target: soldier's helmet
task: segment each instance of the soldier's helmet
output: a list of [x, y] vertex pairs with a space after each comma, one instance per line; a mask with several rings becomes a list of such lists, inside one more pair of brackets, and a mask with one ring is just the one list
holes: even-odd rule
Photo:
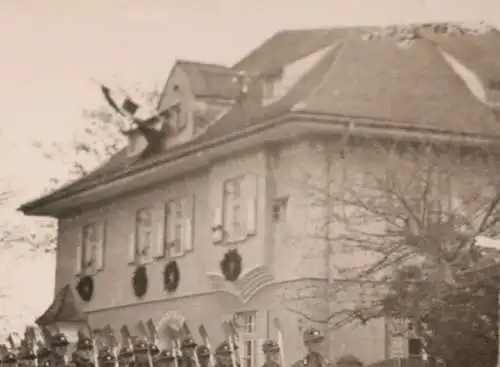
[[311, 327], [311, 328], [306, 329], [303, 334], [303, 340], [305, 344], [313, 343], [316, 342], [320, 342], [324, 340], [324, 337], [319, 330], [316, 329]]
[[172, 350], [164, 350], [162, 351], [161, 351], [158, 357], [158, 361], [171, 361], [175, 359], [175, 358], [174, 354]]
[[13, 352], [9, 351], [10, 352], [4, 353], [6, 354], [2, 357], [1, 362], [5, 364], [12, 363], [16, 363], [18, 359], [17, 360], [17, 356]]
[[152, 356], [155, 356], [159, 354], [160, 352], [160, 350], [156, 344], [152, 343], [151, 343], [149, 347], [150, 352]]
[[197, 344], [191, 336], [190, 336], [183, 338], [183, 339], [181, 343], [181, 348], [196, 348]]
[[63, 333], [57, 333], [51, 337], [50, 344], [53, 347], [65, 347], [69, 345], [69, 343], [66, 337]]
[[99, 359], [100, 365], [104, 365], [108, 366], [111, 365], [115, 365], [116, 361], [115, 358], [111, 352], [112, 351], [106, 350], [102, 353], [100, 354]]
[[263, 353], [267, 353], [278, 352], [280, 349], [279, 345], [273, 340], [268, 340], [263, 343], [262, 348]]
[[204, 345], [201, 345], [197, 347], [196, 351], [198, 358], [205, 358], [210, 356], [210, 351], [208, 347]]
[[[228, 341], [225, 341], [220, 344], [217, 347], [215, 351], [215, 355], [230, 355], [231, 353], [231, 349], [230, 345]], [[236, 344], [235, 346], [234, 344], [234, 350], [238, 349], [237, 348]]]
[[84, 336], [79, 338], [76, 345], [76, 349], [80, 351], [88, 350], [92, 350], [93, 349], [93, 345], [92, 340], [88, 337]]
[[133, 349], [134, 353], [141, 352], [147, 352], [149, 348], [148, 344], [145, 340], [139, 339], [134, 343]]
[[129, 346], [122, 346], [120, 350], [118, 356], [121, 358], [128, 358], [132, 357], [134, 353], [133, 349]]

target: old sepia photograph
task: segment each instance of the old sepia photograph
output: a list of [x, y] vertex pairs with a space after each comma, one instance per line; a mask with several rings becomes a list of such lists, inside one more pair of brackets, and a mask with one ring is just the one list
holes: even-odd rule
[[500, 1], [488, 0], [15, 0], [0, 1], [0, 336], [0, 367], [500, 367]]

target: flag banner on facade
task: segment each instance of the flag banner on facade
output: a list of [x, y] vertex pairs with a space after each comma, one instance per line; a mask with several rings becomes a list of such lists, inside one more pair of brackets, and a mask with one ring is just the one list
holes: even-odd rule
[[105, 99], [111, 108], [121, 115], [134, 121], [144, 121], [149, 119], [156, 114], [149, 109], [145, 108], [124, 93], [113, 90], [108, 87], [104, 85], [101, 85], [101, 91]]

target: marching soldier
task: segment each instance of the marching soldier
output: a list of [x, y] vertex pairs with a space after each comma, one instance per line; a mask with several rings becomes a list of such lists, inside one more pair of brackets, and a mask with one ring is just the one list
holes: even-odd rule
[[119, 366], [125, 367], [134, 365], [134, 353], [133, 349], [129, 346], [124, 346], [119, 350], [118, 357], [118, 362]]
[[55, 367], [62, 367], [66, 366], [66, 363], [69, 343], [66, 337], [63, 333], [57, 333], [51, 337], [50, 343], [52, 358], [52, 365]]
[[140, 338], [138, 338], [136, 342], [134, 344], [133, 350], [135, 358], [135, 366], [140, 367], [149, 367], [149, 348], [150, 348], [147, 342]]
[[180, 363], [180, 367], [196, 367], [195, 359], [195, 355], [197, 344], [192, 337], [189, 336], [184, 338], [181, 343], [181, 351], [182, 355]]
[[76, 352], [72, 356], [72, 365], [75, 365], [77, 367], [94, 367], [94, 360], [93, 362], [94, 354], [94, 349], [92, 341], [90, 338], [80, 333], [79, 332], [78, 339], [76, 346]]
[[210, 351], [208, 347], [204, 345], [201, 345], [197, 347], [196, 352], [200, 366], [201, 367], [208, 367], [210, 362]]
[[156, 344], [154, 343], [149, 343], [149, 351], [153, 365], [156, 365], [157, 363], [158, 357], [159, 359], [160, 350]]
[[156, 359], [156, 366], [161, 367], [175, 367], [175, 356], [172, 350], [163, 350], [158, 355]]
[[30, 348], [26, 346], [21, 349], [19, 357], [19, 361], [20, 361], [19, 365], [30, 367], [36, 365], [36, 361], [37, 357], [32, 348]]
[[262, 367], [279, 367], [281, 366], [279, 353], [280, 352], [280, 348], [278, 344], [278, 343], [273, 340], [268, 340], [263, 343], [262, 348], [265, 357], [265, 361]]
[[8, 351], [2, 358], [1, 362], [3, 367], [16, 367], [18, 363], [18, 361], [16, 355], [12, 351]]
[[112, 352], [107, 348], [104, 348], [99, 355], [99, 366], [102, 367], [106, 366], [106, 367], [110, 366], [114, 366], [116, 364], [116, 360]]
[[303, 338], [304, 344], [307, 350], [306, 356], [302, 359], [294, 363], [291, 367], [329, 367], [332, 365], [321, 355], [321, 349], [323, 344], [324, 338], [320, 331], [314, 328], [309, 328], [303, 333]]
[[40, 344], [36, 354], [38, 365], [40, 367], [47, 367], [51, 366], [51, 353], [50, 349]]
[[[215, 355], [216, 367], [234, 367], [233, 364], [232, 354], [231, 347], [228, 341], [225, 341], [220, 344], [216, 347]], [[239, 364], [236, 360], [236, 367], [239, 367]], [[236, 351], [238, 347], [234, 346], [234, 350]]]

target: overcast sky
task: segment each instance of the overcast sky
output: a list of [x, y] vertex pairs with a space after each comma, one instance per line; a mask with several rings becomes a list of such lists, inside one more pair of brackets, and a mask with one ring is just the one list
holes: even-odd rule
[[[30, 140], [35, 138], [47, 141], [62, 141], [68, 137], [76, 126], [82, 124], [80, 109], [100, 104], [100, 95], [90, 78], [125, 88], [139, 83], [147, 87], [164, 82], [175, 59], [184, 59], [231, 64], [278, 30], [289, 28], [312, 28], [351, 24], [382, 24], [413, 21], [450, 20], [483, 20], [500, 26], [500, 1], [492, 0], [224, 0], [0, 0], [0, 154], [1, 180], [9, 180], [14, 187], [26, 189], [32, 195], [40, 190], [39, 184], [46, 180], [47, 170], [37, 151], [30, 147]], [[20, 267], [18, 277], [10, 273], [11, 287], [18, 289], [16, 298], [11, 300], [11, 310], [18, 309], [21, 303], [33, 303], [34, 318], [51, 298], [52, 283], [42, 287], [33, 287], [32, 278], [23, 278], [24, 268]], [[52, 279], [51, 261], [46, 259], [49, 268], [45, 279]], [[10, 279], [5, 272], [1, 277], [5, 281]], [[35, 303], [40, 298], [42, 305]]]

